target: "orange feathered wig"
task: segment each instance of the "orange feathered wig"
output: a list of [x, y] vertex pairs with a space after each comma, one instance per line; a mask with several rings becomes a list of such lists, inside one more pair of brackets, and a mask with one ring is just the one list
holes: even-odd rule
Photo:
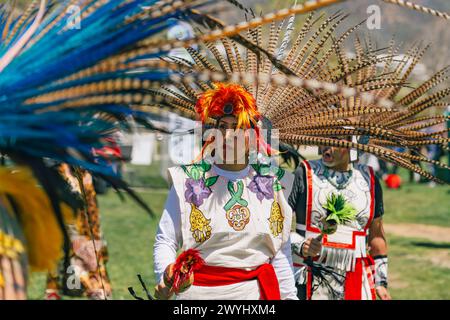
[[241, 86], [235, 84], [213, 83], [214, 88], [203, 92], [197, 101], [195, 108], [196, 112], [200, 115], [202, 123], [204, 123], [208, 117], [216, 119], [226, 115], [234, 115], [238, 120], [237, 128], [250, 128], [252, 123], [256, 128], [257, 122], [261, 117], [261, 116], [257, 109], [255, 98]]
[[[196, 103], [195, 110], [200, 116], [202, 124], [209, 118], [218, 119], [227, 115], [235, 116], [238, 120], [237, 129], [248, 129], [252, 127], [255, 129], [258, 145], [270, 155], [272, 152], [270, 145], [265, 142], [261, 135], [258, 125], [258, 121], [262, 119], [262, 116], [257, 109], [256, 101], [252, 94], [247, 91], [241, 86], [236, 84], [214, 83], [214, 88], [206, 91], [202, 93]], [[212, 141], [207, 141], [202, 149], [202, 157], [205, 149]]]

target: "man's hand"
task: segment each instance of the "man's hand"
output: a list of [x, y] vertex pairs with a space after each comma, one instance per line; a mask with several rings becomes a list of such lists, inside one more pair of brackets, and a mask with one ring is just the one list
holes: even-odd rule
[[306, 257], [314, 257], [318, 255], [321, 251], [322, 250], [322, 246], [321, 241], [318, 240], [314, 238], [308, 238], [304, 243], [302, 247], [302, 255]]
[[392, 300], [392, 299], [389, 293], [387, 288], [383, 286], [377, 286], [376, 289], [376, 293], [379, 298], [379, 299], [384, 300]]
[[163, 281], [155, 287], [155, 298], [159, 300], [168, 300], [173, 294], [173, 290], [172, 292], [171, 288], [173, 284], [173, 270], [174, 264], [172, 263], [167, 266], [163, 275]]
[[161, 300], [169, 300], [173, 294], [168, 287], [165, 286], [164, 283], [160, 283], [155, 287], [155, 291], [154, 295], [156, 299]]

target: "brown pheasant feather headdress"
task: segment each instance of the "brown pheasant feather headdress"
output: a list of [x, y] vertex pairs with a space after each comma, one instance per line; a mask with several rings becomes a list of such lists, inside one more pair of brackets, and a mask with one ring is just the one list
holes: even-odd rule
[[[412, 72], [427, 49], [415, 45], [402, 56], [394, 41], [384, 50], [377, 50], [369, 38], [364, 46], [357, 36], [353, 43], [354, 57], [349, 57], [343, 45], [360, 25], [356, 25], [341, 33], [336, 31], [347, 16], [338, 13], [325, 18], [316, 19], [314, 14], [309, 15], [295, 38], [291, 39], [292, 24], [285, 29], [282, 24], [271, 23], [267, 39], [263, 39], [263, 28], [259, 23], [255, 28], [248, 27], [245, 35], [230, 32], [230, 37], [204, 37], [203, 47], [199, 50], [188, 48], [192, 61], [172, 56], [169, 60], [185, 73], [172, 76], [176, 88], [167, 86], [151, 93], [164, 99], [161, 105], [172, 107], [191, 119], [196, 117], [195, 108], [200, 96], [214, 88], [214, 82], [229, 82], [240, 85], [253, 96], [262, 119], [270, 122], [272, 127], [279, 130], [280, 142], [295, 146], [304, 145], [319, 145], [352, 148], [373, 154], [379, 158], [402, 166], [432, 179], [431, 175], [414, 163], [426, 162], [448, 168], [445, 164], [429, 159], [419, 152], [421, 146], [436, 144], [446, 148], [449, 141], [441, 131], [421, 132], [421, 130], [446, 121], [446, 117], [429, 113], [433, 110], [443, 107], [450, 90], [444, 83], [448, 78], [448, 68], [443, 69], [419, 86], [411, 88]], [[204, 15], [198, 15], [198, 21], [211, 27], [227, 28], [219, 21]], [[337, 140], [332, 137], [346, 137], [351, 135], [368, 137], [368, 143], [351, 142], [344, 139]], [[394, 146], [404, 147], [408, 152], [393, 151]], [[204, 118], [205, 122], [213, 124], [214, 118]]]
[[[357, 36], [354, 41], [354, 58], [345, 53], [343, 44], [360, 25], [355, 26], [340, 34], [335, 30], [347, 18], [339, 13], [324, 19], [316, 19], [314, 14], [309, 15], [289, 49], [284, 54], [276, 51], [289, 35], [283, 34], [283, 26], [272, 22], [267, 43], [263, 39], [263, 27], [249, 29], [246, 36], [226, 38], [214, 42], [206, 41], [201, 51], [188, 48], [192, 61], [174, 57], [170, 60], [182, 69], [194, 70], [203, 76], [190, 78], [191, 72], [187, 70], [184, 79], [174, 76], [172, 80], [180, 80], [174, 88], [168, 87], [152, 92], [165, 98], [164, 105], [173, 107], [191, 118], [195, 118], [195, 107], [201, 95], [214, 87], [213, 79], [241, 83], [254, 98], [262, 117], [269, 120], [274, 128], [278, 129], [281, 141], [295, 146], [304, 145], [326, 145], [353, 148], [373, 154], [381, 159], [395, 163], [428, 177], [433, 178], [413, 162], [427, 162], [447, 167], [443, 164], [429, 159], [418, 152], [418, 147], [437, 143], [447, 149], [448, 138], [442, 137], [442, 132], [423, 133], [419, 130], [447, 120], [442, 116], [417, 117], [434, 108], [444, 106], [443, 100], [450, 92], [449, 88], [437, 90], [438, 86], [447, 80], [448, 68], [442, 70], [419, 86], [411, 90], [409, 86], [411, 73], [427, 49], [414, 46], [403, 56], [399, 56], [397, 47], [393, 41], [385, 52], [375, 49], [370, 40], [364, 46]], [[332, 139], [337, 136], [342, 137], [351, 135], [371, 137], [368, 144]], [[410, 151], [403, 153], [392, 150], [392, 146], [401, 146]], [[244, 49], [238, 44], [244, 41], [249, 49]], [[275, 60], [276, 54], [281, 60]], [[213, 118], [205, 121], [214, 122]]]

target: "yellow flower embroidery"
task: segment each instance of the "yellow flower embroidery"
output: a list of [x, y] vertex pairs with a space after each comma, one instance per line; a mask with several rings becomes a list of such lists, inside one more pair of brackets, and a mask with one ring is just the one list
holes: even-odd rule
[[273, 201], [271, 208], [270, 218], [268, 219], [271, 232], [275, 237], [279, 235], [283, 230], [284, 221], [284, 217], [282, 213], [281, 208], [278, 202], [277, 201]]
[[189, 217], [191, 227], [190, 230], [194, 238], [197, 243], [201, 243], [209, 239], [211, 235], [211, 230], [210, 221], [212, 220], [206, 218], [202, 212], [191, 202], [191, 208], [190, 219]]

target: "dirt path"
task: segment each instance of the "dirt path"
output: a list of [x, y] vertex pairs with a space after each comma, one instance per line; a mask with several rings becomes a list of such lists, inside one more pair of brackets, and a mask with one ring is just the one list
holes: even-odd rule
[[443, 227], [427, 225], [419, 224], [402, 223], [400, 224], [385, 224], [384, 227], [386, 233], [404, 237], [421, 238], [426, 239], [430, 241], [437, 242], [446, 242], [450, 243], [450, 227]]

